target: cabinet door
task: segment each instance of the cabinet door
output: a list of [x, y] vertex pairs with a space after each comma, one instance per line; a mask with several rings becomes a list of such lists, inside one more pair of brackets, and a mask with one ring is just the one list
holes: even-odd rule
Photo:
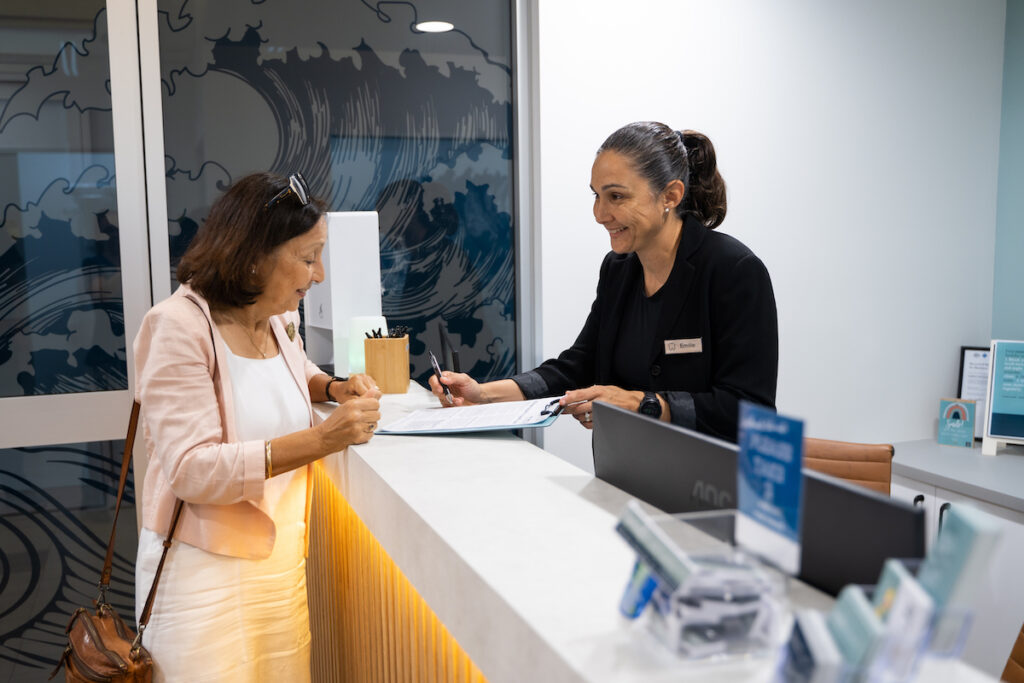
[[982, 579], [971, 629], [962, 658], [969, 663], [998, 678], [1024, 621], [1024, 592], [1021, 581], [1024, 564], [1024, 513], [982, 501], [939, 488], [935, 497], [937, 523], [949, 506], [970, 505], [992, 516], [1002, 525], [1003, 535], [991, 564], [989, 574]]
[[904, 501], [924, 508], [926, 517], [926, 549], [930, 548], [937, 529], [937, 517], [935, 504], [936, 492], [935, 487], [924, 483], [894, 475], [891, 480], [890, 491], [890, 497], [895, 499]]

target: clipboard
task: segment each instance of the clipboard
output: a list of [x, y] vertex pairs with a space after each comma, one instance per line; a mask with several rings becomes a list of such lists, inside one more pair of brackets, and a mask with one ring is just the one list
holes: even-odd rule
[[388, 435], [421, 435], [466, 433], [546, 427], [553, 423], [560, 413], [559, 398], [543, 398], [531, 400], [453, 407], [440, 407], [416, 410], [377, 430], [377, 434]]

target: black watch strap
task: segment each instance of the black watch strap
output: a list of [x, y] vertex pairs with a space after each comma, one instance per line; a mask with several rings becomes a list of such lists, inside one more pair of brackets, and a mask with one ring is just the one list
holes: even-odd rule
[[331, 376], [327, 383], [325, 387], [325, 394], [329, 401], [336, 401], [333, 397], [330, 392], [331, 385], [335, 382], [338, 381], [342, 382], [347, 381], [347, 378], [343, 378], [335, 376]]

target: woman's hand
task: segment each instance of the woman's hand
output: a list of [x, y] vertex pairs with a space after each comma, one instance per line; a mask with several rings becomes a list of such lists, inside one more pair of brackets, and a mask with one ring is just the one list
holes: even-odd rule
[[431, 391], [439, 400], [444, 407], [469, 405], [485, 403], [489, 402], [480, 384], [467, 374], [444, 371], [441, 375], [443, 384], [448, 387], [454, 400], [454, 404], [450, 403], [445, 395], [444, 391], [436, 376], [430, 376], [429, 381]]
[[592, 419], [593, 401], [598, 400], [635, 412], [638, 408], [644, 395], [643, 391], [628, 391], [616, 386], [608, 385], [595, 385], [590, 387], [567, 392], [560, 400], [560, 405], [564, 406], [562, 413], [572, 415], [587, 429], [592, 429]]
[[334, 382], [331, 386], [332, 399], [339, 403], [343, 403], [348, 401], [353, 398], [361, 396], [372, 390], [377, 390], [378, 386], [375, 381], [371, 376], [364, 374], [352, 374], [345, 382]]
[[358, 396], [350, 398], [340, 405], [321, 423], [317, 427], [327, 452], [339, 452], [350, 445], [368, 442], [373, 435], [380, 417], [379, 399], [381, 392], [375, 386]]

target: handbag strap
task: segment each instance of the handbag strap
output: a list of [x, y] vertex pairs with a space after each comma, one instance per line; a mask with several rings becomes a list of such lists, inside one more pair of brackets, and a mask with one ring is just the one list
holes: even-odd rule
[[[141, 406], [139, 402], [135, 401], [132, 408], [126, 440], [126, 446], [122, 461], [122, 468], [112, 531], [100, 583], [101, 601], [105, 603], [105, 593], [109, 584], [117, 519], [125, 487], [128, 468], [130, 462]], [[139, 620], [137, 634], [132, 645], [132, 653], [137, 652], [140, 647], [143, 634], [150, 618], [159, 581], [174, 534], [184, 508], [184, 501], [177, 498], [167, 536], [163, 542], [163, 548], [143, 610]], [[217, 362], [216, 345], [213, 329], [213, 324], [196, 299], [187, 295], [186, 298], [198, 307], [209, 324], [211, 342], [213, 346], [214, 366]]]
[[126, 486], [127, 476], [133, 449], [141, 407], [139, 401], [134, 401], [131, 410], [121, 467], [116, 503], [110, 537], [108, 543], [103, 567], [99, 584], [100, 595], [97, 599], [97, 605], [107, 604], [106, 595], [110, 583], [117, 522]]

